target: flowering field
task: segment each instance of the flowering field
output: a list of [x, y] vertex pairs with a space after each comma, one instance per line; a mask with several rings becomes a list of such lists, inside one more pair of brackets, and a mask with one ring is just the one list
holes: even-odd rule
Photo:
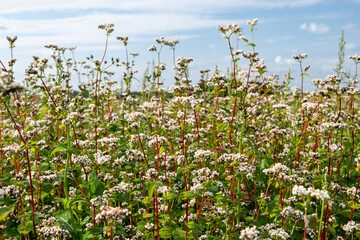
[[[168, 89], [162, 88], [162, 74], [167, 66], [161, 62], [161, 51], [169, 47], [175, 60], [175, 47], [180, 41], [160, 38], [150, 47], [158, 61], [144, 77], [142, 91], [131, 91], [136, 53], [129, 53], [123, 62], [118, 59], [105, 60], [108, 40], [114, 29], [112, 23], [98, 26], [107, 33], [104, 55], [99, 61], [90, 56], [86, 62], [78, 62], [69, 57], [76, 49], [47, 45], [54, 53], [47, 60], [34, 57], [21, 86], [13, 81], [14, 58], [6, 65], [1, 61], [1, 118], [0, 139], [1, 145], [0, 230], [2, 239], [257, 239], [360, 239], [359, 166], [359, 90], [356, 86], [359, 55], [351, 56], [355, 70], [352, 74], [343, 72], [312, 80], [317, 90], [313, 92], [303, 91], [303, 79], [310, 81], [307, 71], [310, 66], [303, 67], [307, 54], [293, 56], [299, 62], [301, 87], [290, 87], [290, 71], [285, 78], [268, 74], [263, 60], [259, 59], [255, 43], [242, 36], [241, 27], [235, 24], [219, 28], [225, 37], [224, 44], [228, 45], [232, 61], [227, 74], [223, 75], [218, 71], [201, 70], [201, 79], [191, 84], [188, 68], [193, 59], [180, 57], [175, 61], [174, 76], [176, 84]], [[248, 43], [249, 52], [234, 49], [232, 41], [236, 38]], [[121, 66], [125, 69], [122, 80], [113, 80], [111, 69], [117, 70]], [[78, 88], [71, 88], [70, 81], [74, 76], [83, 82]], [[17, 37], [8, 37], [12, 57]], [[116, 37], [128, 52], [128, 37]], [[253, 37], [256, 19], [248, 22]], [[248, 68], [240, 69], [239, 62], [248, 64]]]

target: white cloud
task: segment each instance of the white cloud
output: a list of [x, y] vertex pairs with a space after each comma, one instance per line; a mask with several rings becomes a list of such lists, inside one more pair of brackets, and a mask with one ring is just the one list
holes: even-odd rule
[[315, 20], [322, 20], [333, 19], [337, 19], [346, 17], [346, 14], [340, 13], [328, 13], [324, 14], [312, 14], [308, 16], [305, 16], [304, 19]]
[[272, 1], [264, 0], [223, 0], [220, 5], [218, 0], [208, 0], [205, 2], [202, 0], [184, 0], [180, 1], [176, 0], [154, 0], [150, 1], [138, 0], [124, 0], [120, 1], [112, 0], [104, 0], [100, 1], [96, 0], [64, 0], [60, 1], [54, 0], [33, 0], [31, 1], [25, 0], [2, 1], [2, 7], [0, 12], [5, 13], [40, 10], [51, 9], [55, 9], [59, 10], [64, 9], [101, 9], [124, 10], [142, 11], [145, 10], [150, 12], [157, 11], [170, 11], [168, 10], [187, 12], [217, 12], [223, 10], [243, 7], [252, 8], [286, 8], [284, 7], [294, 8], [315, 5], [324, 1], [325, 0], [291, 0], [293, 1], [283, 0]]
[[291, 58], [285, 58], [284, 60], [284, 58], [280, 56], [276, 56], [274, 60], [275, 64], [280, 65], [287, 65], [284, 67], [288, 67], [290, 65], [295, 63], [295, 61]]
[[281, 37], [271, 38], [265, 39], [265, 42], [271, 44], [277, 42], [281, 42], [290, 40], [294, 38], [294, 36], [279, 36]]
[[216, 45], [214, 44], [210, 44], [209, 43], [208, 48], [213, 49], [217, 48], [216, 47]]
[[309, 24], [305, 23], [302, 23], [300, 26], [300, 30], [308, 31], [313, 33], [322, 34], [330, 31], [330, 27], [322, 23], [317, 24], [313, 22]]
[[352, 23], [347, 23], [349, 24], [345, 24], [342, 28], [345, 30], [343, 31], [350, 31], [351, 32], [356, 31], [357, 27], [356, 25]]
[[345, 45], [345, 49], [353, 52], [354, 51], [358, 51], [359, 50], [359, 46], [357, 44], [353, 43], [348, 43]]
[[[17, 44], [26, 46], [43, 45], [50, 42], [60, 44], [73, 44], [77, 45], [85, 43], [88, 44], [93, 44], [97, 43], [102, 44], [106, 33], [102, 30], [97, 29], [98, 24], [111, 22], [115, 24], [115, 32], [111, 35], [116, 36], [129, 36], [132, 38], [138, 36], [154, 36], [158, 37], [166, 33], [168, 38], [181, 37], [185, 37], [179, 40], [192, 38], [197, 36], [196, 34], [190, 35], [181, 34], [173, 35], [178, 31], [193, 30], [207, 28], [214, 28], [218, 25], [228, 21], [221, 19], [217, 19], [199, 16], [195, 14], [168, 14], [164, 13], [159, 15], [153, 14], [104, 14], [94, 14], [71, 18], [48, 20], [20, 20], [0, 18], [0, 22], [8, 27], [7, 35], [18, 35], [18, 39]], [[114, 40], [113, 36], [111, 39]]]
[[282, 62], [282, 57], [280, 56], [276, 56], [275, 60], [273, 61], [277, 64], [281, 64]]

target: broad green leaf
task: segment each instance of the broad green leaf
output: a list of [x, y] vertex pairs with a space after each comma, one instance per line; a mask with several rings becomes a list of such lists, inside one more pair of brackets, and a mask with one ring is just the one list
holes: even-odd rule
[[191, 199], [197, 197], [197, 194], [192, 192], [187, 192], [181, 195], [182, 199], [185, 199], [190, 198]]
[[77, 198], [75, 199], [71, 199], [71, 200], [67, 202], [67, 207], [69, 208], [74, 204], [78, 202], [89, 203], [89, 202], [82, 198]]
[[117, 124], [110, 124], [109, 128], [108, 126], [109, 131], [113, 132], [114, 134], [119, 128]]
[[328, 229], [330, 233], [334, 236], [336, 236], [336, 232], [335, 228], [331, 227], [333, 226], [328, 225]]
[[0, 221], [1, 221], [7, 218], [8, 214], [9, 214], [14, 211], [15, 207], [15, 205], [13, 205], [9, 206], [0, 208]]
[[153, 217], [153, 213], [145, 213], [141, 216], [144, 218], [146, 218]]
[[17, 228], [18, 232], [22, 234], [26, 234], [32, 231], [33, 229], [33, 224], [32, 220], [28, 220], [28, 221], [20, 223]]
[[41, 120], [45, 114], [48, 109], [47, 107], [44, 107], [42, 111], [40, 113], [38, 117], [39, 120]]
[[148, 190], [148, 196], [151, 197], [153, 196], [154, 191], [156, 187], [156, 183], [152, 182], [148, 182], [147, 184]]
[[176, 228], [178, 229], [175, 229], [173, 236], [175, 240], [181, 240], [185, 239], [186, 233], [185, 231], [180, 228]]
[[95, 172], [91, 172], [93, 173], [90, 173], [89, 178], [89, 185], [91, 193], [95, 193], [96, 190], [99, 184], [99, 181], [97, 176]]
[[58, 147], [57, 147], [52, 151], [50, 155], [51, 155], [51, 156], [57, 152], [65, 150], [68, 150], [66, 147], [60, 146]]
[[349, 202], [349, 207], [352, 208], [356, 209], [360, 209], [360, 204], [355, 204], [354, 206], [353, 202]]
[[64, 229], [68, 230], [73, 240], [74, 239], [78, 239], [77, 231], [76, 230], [73, 222], [72, 221], [71, 216], [71, 212], [68, 210], [65, 210], [61, 211], [56, 214], [56, 219], [57, 217], [58, 221]]

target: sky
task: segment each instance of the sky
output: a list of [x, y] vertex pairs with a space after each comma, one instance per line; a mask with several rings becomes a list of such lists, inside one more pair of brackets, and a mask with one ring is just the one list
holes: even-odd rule
[[[254, 33], [255, 49], [264, 60], [268, 71], [265, 75], [280, 74], [280, 80], [284, 80], [284, 75], [290, 68], [293, 78], [292, 85], [299, 86], [301, 81], [299, 64], [291, 56], [305, 52], [309, 55], [302, 64], [311, 66], [303, 86], [307, 89], [313, 89], [312, 78], [322, 78], [333, 73], [338, 59], [338, 44], [342, 29], [344, 30], [346, 45], [346, 61], [343, 69], [354, 75], [356, 66], [347, 57], [360, 53], [360, 0], [224, 0], [220, 1], [208, 0], [106, 0], [99, 1], [91, 0], [7, 0], [1, 2], [0, 15], [0, 59], [5, 65], [10, 59], [10, 51], [6, 36], [18, 36], [14, 49], [14, 57], [17, 61], [14, 67], [16, 81], [21, 82], [24, 77], [24, 70], [32, 62], [32, 56], [49, 57], [52, 52], [43, 46], [50, 43], [65, 47], [77, 47], [75, 51], [75, 60], [80, 61], [91, 55], [100, 60], [103, 54], [105, 43], [105, 31], [97, 28], [99, 24], [115, 23], [115, 31], [111, 33], [106, 59], [113, 57], [125, 61], [125, 48], [120, 41], [116, 40], [116, 36], [129, 36], [128, 51], [141, 53], [135, 60], [136, 79], [131, 88], [138, 89], [145, 70], [149, 63], [158, 59], [154, 52], [148, 52], [148, 48], [155, 43], [154, 38], [164, 36], [166, 40], [178, 39], [180, 43], [176, 46], [175, 57], [188, 57], [194, 60], [190, 65], [189, 74], [194, 83], [199, 81], [199, 69], [209, 69], [213, 72], [217, 66], [225, 75], [231, 63], [227, 42], [217, 28], [220, 25], [236, 23], [243, 27], [243, 35], [251, 40], [250, 27], [245, 23], [255, 18], [260, 19]], [[169, 88], [174, 82], [173, 77], [172, 51], [166, 46], [161, 53], [161, 60], [166, 63], [167, 68], [163, 75], [164, 87]], [[124, 67], [110, 69], [115, 72], [114, 80], [120, 80]], [[247, 52], [253, 50], [240, 40], [237, 48]], [[241, 58], [239, 63], [244, 69], [248, 69], [248, 62]], [[233, 45], [236, 49], [236, 39], [232, 39]], [[73, 85], [77, 85], [77, 80], [73, 80]], [[68, 52], [67, 57], [73, 57]]]

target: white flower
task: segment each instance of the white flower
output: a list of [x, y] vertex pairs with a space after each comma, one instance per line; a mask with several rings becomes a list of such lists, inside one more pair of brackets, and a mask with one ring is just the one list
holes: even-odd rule
[[330, 199], [330, 197], [327, 191], [323, 190], [315, 189], [311, 187], [307, 190], [310, 192], [310, 196], [312, 197], [316, 197], [318, 199], [320, 198], [322, 200], [326, 200]]
[[305, 196], [309, 194], [309, 192], [305, 187], [301, 186], [299, 186], [295, 185], [292, 190], [292, 194], [294, 195], [301, 196]]
[[239, 239], [256, 239], [256, 238], [260, 232], [256, 229], [256, 226], [252, 226], [254, 227], [247, 227], [246, 229], [242, 230], [240, 235]]
[[354, 230], [359, 231], [360, 229], [360, 224], [356, 224], [356, 222], [354, 221], [350, 221], [345, 225], [343, 226], [343, 230], [345, 230], [347, 232], [352, 233]]
[[5, 195], [5, 191], [2, 189], [0, 189], [0, 199], [3, 199]]
[[269, 233], [271, 237], [275, 237], [280, 239], [284, 239], [285, 240], [289, 238], [290, 236], [284, 229], [280, 228], [276, 229], [271, 229], [269, 232]]

